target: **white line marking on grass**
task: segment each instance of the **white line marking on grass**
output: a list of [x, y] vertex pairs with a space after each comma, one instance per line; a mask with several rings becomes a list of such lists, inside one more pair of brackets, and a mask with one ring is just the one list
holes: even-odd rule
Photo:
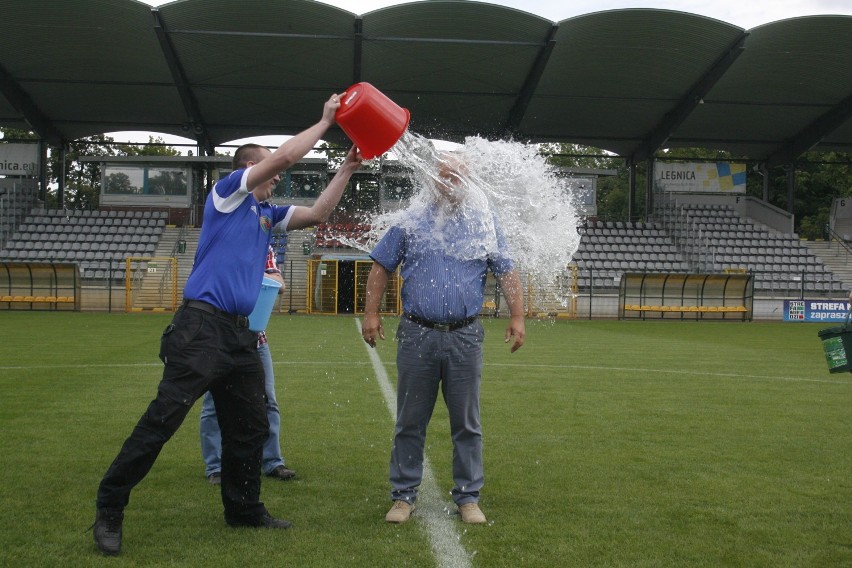
[[[128, 363], [122, 364], [118, 363], [96, 364], [66, 364], [44, 365], [0, 365], [0, 370], [52, 369], [56, 368], [69, 369], [110, 368], [130, 368], [153, 367], [162, 367], [162, 363], [158, 362], [152, 362], [148, 363]], [[317, 360], [303, 361], [283, 360], [273, 364], [277, 366], [296, 365], [319, 366], [325, 367], [333, 365], [350, 366], [369, 366], [371, 363], [347, 361], [315, 361]]]
[[[469, 555], [460, 542], [460, 536], [449, 515], [450, 504], [442, 499], [428, 459], [424, 457], [423, 479], [419, 491], [420, 497], [417, 502], [417, 516], [423, 519], [438, 568], [467, 568], [471, 567]], [[396, 394], [391, 384], [384, 366], [375, 349], [364, 343], [373, 366], [379, 384], [392, 420], [396, 420]], [[361, 323], [356, 317], [355, 322], [358, 329], [360, 339]]]
[[[704, 376], [721, 378], [762, 380], [796, 382], [805, 382], [852, 385], [852, 381], [841, 379], [837, 380], [808, 378], [803, 377], [760, 375], [672, 369], [659, 369], [628, 367], [619, 367], [584, 365], [559, 365], [524, 363], [520, 364], [508, 363], [489, 363], [485, 362], [484, 367], [515, 367], [590, 370], [615, 371], [625, 371], [633, 373], [647, 373]], [[139, 363], [77, 364], [47, 365], [0, 365], [0, 371], [61, 368], [66, 369], [111, 368], [162, 367], [162, 363], [156, 362], [150, 363]], [[368, 366], [372, 363], [352, 361], [285, 360], [273, 363], [277, 366], [297, 365], [326, 367], [337, 365], [350, 367], [355, 366]]]
[[564, 369], [597, 370], [610, 371], [628, 371], [634, 373], [656, 373], [703, 376], [740, 379], [761, 379], [800, 382], [809, 382], [839, 384], [852, 384], [850, 381], [840, 380], [816, 379], [800, 377], [792, 377], [730, 373], [724, 373], [703, 371], [672, 369], [655, 369], [631, 367], [627, 368], [623, 367], [574, 365], [532, 364], [525, 363], [521, 364], [505, 363], [491, 364], [485, 363], [485, 366], [520, 367], [526, 367]]

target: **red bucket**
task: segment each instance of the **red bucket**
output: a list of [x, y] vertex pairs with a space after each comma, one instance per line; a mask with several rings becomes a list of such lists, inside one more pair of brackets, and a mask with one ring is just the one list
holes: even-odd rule
[[408, 110], [399, 106], [368, 82], [362, 82], [353, 85], [347, 89], [335, 117], [336, 122], [359, 149], [364, 159], [371, 159], [382, 154], [388, 150], [397, 142], [408, 127], [410, 114]]

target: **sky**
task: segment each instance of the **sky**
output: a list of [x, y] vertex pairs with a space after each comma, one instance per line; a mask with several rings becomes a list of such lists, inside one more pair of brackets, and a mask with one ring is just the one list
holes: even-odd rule
[[[630, 8], [644, 8], [665, 9], [698, 14], [716, 19], [747, 29], [778, 20], [807, 15], [826, 14], [852, 15], [852, 0], [640, 0], [492, 0], [486, 3], [510, 7], [540, 16], [556, 22], [580, 15], [606, 10]], [[359, 15], [389, 6], [406, 3], [398, 0], [316, 0], [322, 3], [329, 4]], [[165, 0], [149, 0], [145, 2], [154, 6], [166, 4]]]
[[[802, 16], [823, 14], [852, 16], [852, 0], [631, 0], [492, 0], [486, 3], [509, 7], [540, 16], [555, 22], [585, 14], [602, 11], [629, 8], [647, 8], [672, 10], [696, 14], [716, 19], [745, 29], [749, 29], [775, 21]], [[407, 3], [397, 0], [316, 0], [360, 15], [389, 6]], [[117, 142], [147, 142], [149, 133], [109, 133]], [[287, 137], [252, 137], [252, 141], [274, 146], [280, 144]], [[190, 140], [174, 136], [155, 134], [169, 144], [194, 143]], [[167, 0], [141, 0], [153, 6], [167, 4]], [[237, 140], [236, 145], [250, 140]]]

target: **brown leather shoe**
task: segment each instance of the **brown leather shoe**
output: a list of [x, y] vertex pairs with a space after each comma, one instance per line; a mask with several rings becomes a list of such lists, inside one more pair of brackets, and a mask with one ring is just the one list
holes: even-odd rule
[[385, 518], [386, 521], [390, 523], [403, 523], [409, 520], [411, 515], [415, 508], [415, 504], [402, 500], [397, 500], [388, 512]]
[[461, 519], [464, 523], [471, 524], [483, 524], [488, 521], [476, 502], [472, 502], [461, 505], [458, 509]]

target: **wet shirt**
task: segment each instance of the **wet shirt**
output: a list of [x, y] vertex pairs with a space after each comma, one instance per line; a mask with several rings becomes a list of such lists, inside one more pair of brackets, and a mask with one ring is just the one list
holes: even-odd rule
[[205, 301], [231, 314], [248, 315], [253, 309], [260, 291], [273, 228], [285, 229], [293, 212], [293, 207], [273, 205], [267, 202], [258, 202], [246, 187], [248, 168], [235, 171], [215, 184], [206, 201], [201, 232], [192, 270], [184, 289], [184, 298]]
[[460, 254], [457, 245], [464, 244], [469, 253], [471, 240], [480, 231], [462, 219], [450, 223], [442, 222], [438, 228], [435, 212], [431, 210], [409, 226], [393, 226], [382, 238], [369, 256], [392, 273], [401, 264], [403, 312], [429, 320], [444, 323], [454, 322], [479, 314], [483, 303], [486, 278], [489, 268], [496, 276], [502, 276], [514, 267], [507, 254], [506, 244], [501, 232], [497, 230], [497, 252], [478, 255]]

